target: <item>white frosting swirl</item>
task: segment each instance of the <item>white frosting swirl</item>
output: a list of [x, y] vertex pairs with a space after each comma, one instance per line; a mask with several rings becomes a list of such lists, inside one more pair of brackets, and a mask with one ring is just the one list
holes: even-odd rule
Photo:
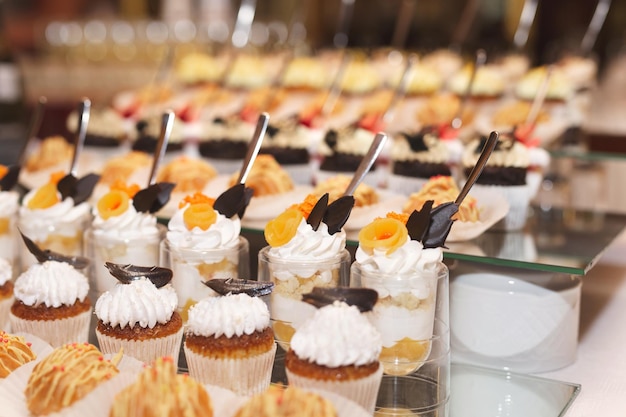
[[75, 206], [72, 198], [68, 197], [50, 207], [41, 209], [30, 209], [26, 206], [36, 193], [37, 189], [32, 189], [24, 198], [23, 203], [19, 210], [20, 224], [28, 226], [28, 234], [31, 239], [38, 240], [45, 240], [49, 232], [49, 225], [70, 224], [80, 225], [84, 220], [88, 218], [90, 211], [90, 207], [86, 201]]
[[331, 155], [335, 152], [356, 155], [365, 155], [374, 139], [375, 134], [365, 129], [359, 128], [348, 127], [337, 132], [338, 136], [336, 145], [334, 150], [332, 149], [323, 141], [320, 145], [319, 153], [322, 155]]
[[133, 205], [131, 200], [126, 211], [117, 216], [112, 216], [104, 220], [99, 214], [97, 207], [93, 211], [94, 217], [93, 226], [95, 235], [104, 236], [116, 239], [134, 239], [149, 235], [153, 235], [159, 233], [156, 217], [149, 213], [137, 212]]
[[12, 266], [10, 262], [6, 259], [0, 257], [0, 286], [2, 286], [12, 278]]
[[[526, 168], [529, 166], [529, 152], [527, 147], [516, 141], [507, 149], [501, 147], [495, 148], [487, 162], [487, 166], [513, 167]], [[479, 145], [479, 139], [475, 139], [467, 145], [462, 158], [462, 164], [466, 167], [471, 167], [475, 166], [481, 153], [475, 151]]]
[[128, 326], [132, 329], [136, 324], [143, 328], [154, 328], [157, 323], [164, 324], [170, 320], [178, 304], [177, 296], [173, 287], [169, 284], [159, 288], [146, 278], [140, 278], [127, 284], [117, 283], [113, 289], [102, 294], [96, 302], [95, 312], [99, 320], [113, 327], [119, 326], [123, 328]]
[[306, 219], [302, 219], [293, 238], [284, 245], [270, 248], [269, 252], [269, 256], [293, 261], [316, 261], [332, 259], [338, 255], [345, 249], [346, 239], [346, 235], [343, 230], [332, 235], [328, 234], [328, 228], [325, 223], [321, 223], [316, 232], [306, 221]]
[[206, 140], [228, 140], [232, 141], [245, 142], [249, 141], [253, 134], [255, 128], [254, 124], [246, 122], [237, 117], [224, 119], [220, 122], [212, 121], [204, 122], [202, 129]]
[[227, 337], [249, 335], [255, 332], [260, 332], [269, 327], [270, 323], [270, 317], [268, 307], [261, 299], [244, 294], [222, 296], [205, 298], [193, 306], [189, 311], [188, 332], [198, 336], [208, 337], [212, 336], [216, 338], [223, 335]]
[[47, 261], [41, 264], [35, 264], [31, 266], [16, 279], [14, 290], [15, 298], [19, 300], [26, 305], [31, 306], [36, 306], [44, 304], [48, 307], [58, 308], [64, 305], [70, 306], [75, 304], [76, 300], [83, 301], [87, 295], [89, 290], [88, 278], [83, 274], [67, 263], [54, 261]]
[[210, 250], [211, 249], [230, 249], [238, 246], [241, 227], [240, 219], [236, 216], [230, 219], [223, 215], [217, 212], [216, 222], [206, 230], [196, 227], [190, 230], [186, 227], [184, 220], [184, 212], [190, 206], [187, 203], [185, 206], [176, 211], [168, 224], [167, 238], [171, 245], [178, 249]]
[[421, 271], [435, 271], [443, 258], [442, 248], [424, 248], [421, 242], [414, 240], [408, 239], [405, 243], [390, 254], [386, 253], [387, 249], [374, 249], [370, 255], [360, 247], [356, 251], [355, 258], [365, 272], [378, 272], [386, 274], [409, 274]]
[[19, 194], [14, 191], [0, 191], [0, 218], [4, 218], [12, 216], [18, 212], [19, 204], [18, 206]]
[[391, 155], [393, 160], [404, 161], [418, 161], [422, 163], [432, 163], [437, 164], [442, 163], [446, 163], [450, 160], [448, 147], [434, 135], [426, 134], [423, 139], [427, 149], [423, 151], [414, 151], [411, 147], [408, 140], [402, 136], [394, 139]]
[[271, 146], [300, 149], [307, 149], [310, 145], [315, 137], [316, 137], [315, 132], [299, 123], [297, 118], [293, 117], [277, 122], [275, 126], [278, 130], [274, 135], [266, 135], [262, 145], [263, 148], [273, 147]]
[[291, 341], [291, 348], [300, 359], [331, 368], [352, 365], [359, 366], [373, 363], [377, 361], [381, 350], [382, 343], [380, 334], [372, 325], [365, 316], [360, 313], [357, 307], [340, 302], [336, 302], [320, 309], [296, 331]]

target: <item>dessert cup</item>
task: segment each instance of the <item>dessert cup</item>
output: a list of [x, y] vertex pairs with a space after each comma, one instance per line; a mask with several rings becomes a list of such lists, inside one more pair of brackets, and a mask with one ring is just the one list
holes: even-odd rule
[[348, 284], [349, 276], [350, 254], [344, 249], [334, 257], [326, 259], [313, 259], [306, 261], [284, 259], [270, 255], [269, 245], [260, 251], [258, 257], [258, 281], [273, 281], [275, 286], [270, 298], [270, 316], [276, 339], [282, 348], [286, 350], [295, 331], [301, 324], [315, 312], [315, 307], [300, 300], [303, 294], [308, 293], [315, 287], [329, 287], [344, 286]]
[[90, 287], [93, 302], [101, 294], [113, 288], [117, 281], [111, 275], [105, 266], [106, 262], [122, 264], [131, 264], [141, 266], [151, 266], [159, 264], [159, 246], [165, 235], [166, 230], [165, 226], [158, 224], [156, 232], [135, 237], [124, 238], [109, 236], [93, 228], [88, 229], [85, 235], [85, 254], [92, 260], [90, 275], [91, 280]]
[[[22, 217], [18, 219], [17, 224], [20, 231], [32, 240], [43, 250], [50, 250], [68, 256], [83, 256], [83, 233], [90, 218], [89, 214], [86, 210], [85, 214], [77, 218], [73, 221], [46, 221], [44, 225], [39, 222], [35, 224]], [[22, 242], [19, 253], [21, 267], [23, 272], [37, 261]], [[45, 221], [41, 218], [41, 222]]]
[[0, 192], [0, 256], [8, 261], [13, 267], [13, 277], [14, 279], [19, 271], [18, 265], [19, 243], [17, 230], [18, 210], [18, 203], [19, 195], [17, 192], [9, 191], [7, 192]]
[[[380, 361], [385, 374], [379, 393], [377, 407], [382, 415], [397, 415], [387, 414], [391, 408], [399, 413], [406, 412], [427, 416], [446, 415], [450, 390], [450, 350], [448, 293], [449, 277], [448, 269], [443, 263], [439, 263], [434, 271], [415, 271], [408, 273], [387, 274], [379, 272], [365, 271], [357, 261], [351, 267], [351, 286], [372, 288], [378, 292], [379, 297], [373, 311], [367, 313], [371, 322], [382, 335], [383, 346], [380, 356]], [[411, 392], [410, 398], [406, 393]]]
[[212, 290], [202, 283], [215, 278], [235, 278], [247, 279], [249, 275], [249, 243], [245, 238], [240, 236], [237, 245], [232, 248], [210, 249], [186, 248], [176, 248], [167, 238], [161, 242], [160, 265], [172, 269], [173, 273], [172, 283], [178, 296], [178, 307], [185, 322], [188, 309], [194, 304], [204, 298], [216, 294]]

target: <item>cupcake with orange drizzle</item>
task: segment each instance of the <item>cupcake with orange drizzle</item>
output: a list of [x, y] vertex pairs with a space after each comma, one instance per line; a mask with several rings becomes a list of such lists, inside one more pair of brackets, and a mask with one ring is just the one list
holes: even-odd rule
[[16, 369], [25, 364], [34, 360], [37, 357], [31, 348], [31, 343], [26, 341], [23, 337], [9, 334], [2, 330], [0, 330], [0, 380], [7, 377], [10, 374]]
[[[138, 185], [132, 183], [128, 185], [121, 181], [116, 181], [110, 188], [109, 192], [100, 198], [93, 210], [94, 221], [91, 228], [86, 235], [89, 242], [89, 256], [94, 262], [95, 290], [100, 294], [112, 288], [115, 283], [104, 265], [108, 262], [148, 266], [159, 265], [159, 245], [163, 237], [164, 229], [157, 221], [149, 202], [139, 201], [135, 198], [140, 190]], [[171, 192], [172, 186], [166, 196]], [[166, 197], [163, 204], [168, 201]]]
[[315, 312], [314, 308], [301, 300], [302, 294], [310, 292], [313, 287], [335, 287], [346, 283], [350, 257], [345, 248], [346, 234], [342, 229], [354, 204], [354, 197], [346, 197], [328, 205], [328, 194], [324, 194], [319, 200], [314, 195], [309, 195], [304, 202], [292, 206], [267, 224], [264, 233], [269, 246], [262, 249], [259, 254], [259, 281], [274, 281], [275, 287], [271, 295], [270, 312], [276, 338], [280, 342], [289, 342], [296, 329]]
[[442, 261], [442, 240], [434, 242], [428, 239], [432, 201], [429, 201], [421, 211], [413, 211], [412, 215], [391, 213], [384, 218], [377, 218], [359, 232], [359, 246], [356, 253], [356, 262], [352, 265], [350, 285], [374, 289], [378, 294], [378, 299], [369, 318], [382, 335], [382, 349], [380, 357], [385, 373], [396, 375], [405, 375], [419, 368], [430, 352], [430, 340], [433, 334], [438, 279], [443, 276], [447, 276], [447, 270]]
[[247, 278], [249, 273], [248, 256], [248, 241], [240, 235], [241, 223], [238, 214], [229, 218], [214, 207], [215, 200], [201, 193], [195, 193], [184, 198], [179, 204], [179, 208], [169, 222], [166, 237], [161, 246], [161, 263], [172, 269], [174, 274], [173, 283], [179, 298], [179, 307], [185, 320], [187, 311], [196, 302], [208, 296], [214, 295], [214, 292], [202, 283], [215, 278]]
[[[23, 233], [31, 238], [39, 246], [43, 249], [48, 249], [69, 256], [80, 256], [83, 252], [83, 231], [90, 218], [90, 207], [86, 201], [89, 197], [95, 182], [86, 195], [63, 197], [57, 188], [57, 184], [66, 174], [60, 171], [51, 174], [49, 181], [41, 187], [31, 190], [24, 198], [19, 211], [18, 227]], [[22, 270], [35, 263], [35, 258], [23, 247], [21, 254], [21, 262]]]

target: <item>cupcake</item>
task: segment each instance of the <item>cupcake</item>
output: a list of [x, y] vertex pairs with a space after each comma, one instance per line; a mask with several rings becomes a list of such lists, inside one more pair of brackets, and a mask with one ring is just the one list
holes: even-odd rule
[[117, 364], [121, 358], [121, 355], [117, 356], [111, 361], [104, 359], [102, 353], [93, 345], [86, 343], [71, 343], [59, 347], [35, 366], [28, 380], [25, 392], [27, 406], [29, 411], [36, 416], [46, 415], [60, 411], [82, 399], [101, 384], [118, 374]]
[[290, 349], [285, 357], [285, 365], [289, 385], [301, 388], [313, 388], [333, 392], [343, 396], [362, 406], [366, 411], [373, 413], [380, 384], [382, 380], [383, 371], [378, 358], [381, 351], [381, 335], [356, 306], [339, 301], [320, 308], [296, 331], [291, 341]]
[[162, 356], [178, 357], [183, 334], [182, 318], [176, 311], [178, 300], [173, 286], [169, 283], [172, 277], [172, 271], [166, 268], [150, 267], [125, 266], [107, 263], [107, 267], [111, 273], [119, 282], [110, 290], [101, 295], [96, 302], [95, 311], [98, 321], [96, 328], [96, 335], [103, 353], [116, 353], [121, 349], [128, 355], [144, 362], [149, 363]]
[[7, 329], [9, 322], [9, 315], [10, 309], [13, 303], [13, 291], [14, 285], [12, 281], [13, 269], [10, 263], [5, 258], [0, 258], [0, 329]]
[[209, 161], [217, 170], [221, 174], [231, 174], [239, 170], [246, 154], [249, 142], [255, 130], [255, 124], [244, 120], [237, 114], [226, 117], [218, 117], [203, 123], [202, 132], [198, 146], [199, 153]]
[[159, 246], [166, 228], [158, 224], [157, 219], [154, 213], [158, 211], [168, 202], [171, 191], [175, 186], [170, 183], [157, 183], [143, 190], [139, 190], [139, 186], [135, 184], [126, 185], [122, 182], [116, 182], [110, 187], [109, 191], [100, 198], [93, 210], [93, 221], [90, 228], [85, 235], [88, 247], [87, 251], [94, 264], [92, 275], [95, 284], [93, 289], [98, 295], [113, 287], [114, 282], [104, 265], [108, 262], [148, 266], [159, 264]]
[[17, 273], [18, 269], [18, 248], [19, 242], [17, 239], [17, 218], [19, 207], [19, 193], [11, 190], [17, 182], [20, 170], [19, 166], [6, 166], [0, 165], [0, 254], [14, 266]]
[[235, 417], [288, 417], [296, 415], [300, 417], [337, 417], [338, 413], [332, 403], [320, 395], [291, 386], [287, 387], [271, 386], [268, 390], [251, 398], [236, 412]]
[[[85, 139], [85, 150], [90, 149], [97, 152], [102, 156], [111, 156], [112, 152], [119, 151], [128, 136], [128, 125], [118, 112], [110, 108], [90, 112]], [[74, 132], [77, 130], [78, 120], [78, 116], [77, 112], [73, 112], [68, 116], [67, 123], [67, 127], [69, 131]]]
[[328, 194], [319, 199], [310, 195], [303, 203], [292, 206], [267, 224], [264, 231], [265, 239], [270, 244], [259, 252], [259, 281], [272, 281], [275, 286], [270, 298], [271, 317], [276, 338], [284, 347], [288, 343], [294, 332], [315, 310], [309, 305], [301, 301], [301, 295], [308, 292], [314, 287], [335, 287], [346, 282], [350, 258], [345, 248], [346, 234], [342, 229], [354, 204], [354, 197], [346, 197], [328, 206]]
[[433, 130], [428, 130], [412, 134], [402, 132], [394, 138], [391, 152], [392, 172], [388, 179], [388, 189], [407, 194], [419, 190], [432, 176], [450, 176], [452, 173], [450, 168], [451, 156], [448, 148], [443, 141], [439, 140], [437, 133]]
[[310, 184], [312, 180], [312, 169], [310, 163], [310, 157], [309, 150], [312, 144], [317, 141], [317, 132], [302, 123], [299, 115], [294, 115], [268, 126], [267, 133], [259, 153], [272, 155], [279, 164], [286, 170], [296, 183], [301, 184]]
[[186, 322], [188, 309], [196, 302], [208, 296], [214, 295], [214, 292], [202, 283], [215, 278], [236, 278], [247, 276], [249, 272], [248, 241], [240, 235], [241, 229], [241, 219], [234, 213], [221, 214], [214, 206], [215, 200], [199, 192], [187, 197], [180, 203], [179, 208], [169, 222], [166, 237], [161, 246], [161, 263], [173, 270], [173, 284], [178, 297], [178, 308]]
[[162, 357], [157, 359], [141, 373], [136, 381], [119, 392], [115, 397], [108, 415], [113, 417], [154, 416], [166, 417], [187, 416], [200, 416], [213, 417], [213, 407], [211, 399], [202, 385], [186, 375], [177, 374], [175, 361], [170, 357]]
[[[531, 188], [527, 185], [527, 175], [530, 161], [528, 148], [518, 141], [511, 135], [502, 135], [481, 174], [478, 178], [474, 186], [477, 190], [483, 187], [495, 190], [503, 195], [509, 203], [510, 209], [501, 224], [495, 225], [508, 230], [520, 230], [525, 224], [529, 203], [532, 196]], [[462, 161], [466, 176], [475, 165], [483, 148], [486, 138], [482, 137], [473, 140], [467, 144]]]
[[12, 331], [30, 333], [44, 340], [54, 347], [60, 346], [66, 343], [87, 341], [92, 308], [88, 297], [89, 287], [88, 278], [76, 268], [84, 268], [89, 262], [83, 258], [70, 258], [48, 251], [42, 251], [29, 238], [23, 238], [39, 262], [31, 266], [17, 278], [13, 290], [15, 299], [9, 314]]
[[24, 339], [24, 337], [9, 334], [2, 330], [0, 330], [0, 380], [7, 377], [10, 374], [16, 369], [23, 365], [36, 359], [36, 355], [31, 349], [31, 344]]
[[[91, 175], [92, 183], [80, 182], [85, 186], [72, 195], [63, 197], [56, 184], [66, 175], [62, 172], [56, 172], [50, 176], [48, 183], [32, 190], [26, 194], [19, 209], [18, 226], [22, 233], [28, 236], [43, 249], [48, 249], [69, 256], [80, 256], [83, 252], [83, 233], [86, 225], [90, 218], [90, 207], [87, 201], [99, 177]], [[26, 250], [25, 246], [21, 246], [21, 262], [22, 270], [26, 269], [35, 262], [34, 257]]]
[[[318, 183], [313, 190], [312, 194], [320, 198], [327, 193], [329, 196], [329, 202], [333, 202], [343, 196], [352, 179], [351, 177], [344, 175], [337, 175]], [[353, 193], [354, 201], [354, 207], [365, 207], [370, 206], [379, 202], [380, 196], [374, 188], [361, 182], [357, 187]]]
[[[204, 384], [216, 385], [234, 391], [237, 395], [248, 396], [261, 393], [269, 387], [276, 348], [267, 305], [259, 298], [249, 295], [266, 295], [272, 288], [265, 283], [227, 279], [223, 281], [224, 285], [219, 288], [222, 296], [205, 298], [191, 308], [185, 334], [184, 350], [190, 376]], [[250, 288], [245, 292], [237, 292], [243, 284]], [[222, 283], [214, 280], [212, 287]]]
[[[474, 100], [492, 100], [501, 97], [505, 89], [505, 80], [503, 74], [497, 66], [493, 65], [483, 65], [477, 69], [469, 96]], [[448, 82], [448, 89], [458, 96], [463, 97], [468, 89], [472, 71], [471, 65], [466, 65], [463, 69], [454, 74]]]
[[[154, 154], [157, 144], [161, 129], [161, 117], [151, 117], [137, 121], [135, 134], [133, 138], [132, 150], [144, 152], [150, 154]], [[165, 152], [168, 153], [179, 152], [183, 150], [185, 135], [184, 128], [184, 124], [179, 118], [175, 118]]]

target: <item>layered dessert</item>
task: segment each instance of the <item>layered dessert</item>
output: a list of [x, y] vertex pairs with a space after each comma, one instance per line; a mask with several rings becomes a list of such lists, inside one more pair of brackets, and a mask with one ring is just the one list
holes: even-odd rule
[[285, 365], [289, 385], [301, 388], [319, 389], [337, 393], [357, 403], [370, 413], [374, 411], [377, 394], [383, 374], [379, 356], [381, 352], [381, 335], [356, 306], [339, 301], [320, 308], [296, 331], [291, 342], [291, 347], [286, 356]]
[[98, 299], [95, 306], [95, 313], [98, 319], [96, 334], [102, 352], [114, 354], [122, 350], [126, 354], [146, 363], [150, 363], [160, 357], [164, 356], [177, 357], [179, 352], [183, 334], [183, 324], [181, 316], [176, 312], [177, 298], [174, 288], [170, 283], [172, 276], [172, 270], [163, 268], [113, 264], [109, 263], [107, 267], [118, 281], [112, 289], [103, 293]]
[[[289, 208], [267, 224], [264, 234], [269, 246], [261, 250], [259, 257], [260, 280], [274, 282], [275, 286], [271, 296], [270, 306], [272, 322], [276, 339], [285, 346], [291, 339], [296, 329], [309, 317], [314, 313], [314, 308], [301, 300], [302, 294], [310, 292], [313, 287], [335, 287], [345, 282], [350, 257], [345, 248], [346, 234], [340, 229], [348, 218], [349, 210], [345, 213], [339, 227], [328, 218], [326, 223], [321, 221], [319, 211], [323, 214], [329, 209], [332, 213], [333, 207], [327, 207], [322, 203], [322, 208], [315, 211], [316, 215], [310, 216], [319, 201], [315, 196], [309, 196], [305, 201]], [[350, 211], [353, 204], [351, 199]]]
[[159, 264], [159, 246], [164, 234], [164, 227], [158, 224], [156, 216], [151, 211], [141, 211], [137, 209], [138, 202], [134, 200], [140, 190], [136, 184], [127, 185], [119, 180], [111, 186], [109, 191], [99, 199], [93, 210], [93, 222], [86, 235], [88, 242], [89, 255], [93, 262], [93, 291], [98, 295], [114, 287], [115, 281], [110, 275], [105, 266], [105, 262], [150, 266]]
[[121, 359], [121, 355], [109, 360], [104, 359], [102, 353], [94, 346], [87, 343], [73, 343], [60, 346], [35, 366], [30, 376], [24, 393], [28, 410], [35, 416], [47, 415], [62, 410], [80, 400], [106, 381], [112, 378], [119, 373], [117, 365]]
[[240, 236], [241, 226], [240, 218], [236, 216], [229, 218], [219, 212], [213, 207], [215, 200], [201, 193], [196, 193], [185, 198], [169, 222], [166, 237], [162, 245], [161, 261], [166, 263], [174, 272], [173, 284], [178, 296], [178, 307], [186, 322], [188, 309], [198, 301], [208, 296], [214, 295], [214, 292], [202, 283], [215, 278], [240, 278], [240, 272], [245, 274], [248, 270], [248, 241]]
[[[57, 183], [65, 176], [65, 172], [56, 172], [50, 176], [49, 182], [40, 187], [32, 190], [26, 194], [19, 209], [19, 215], [18, 226], [22, 233], [30, 237], [39, 247], [70, 256], [80, 256], [83, 252], [83, 232], [90, 218], [90, 207], [86, 201], [78, 203], [70, 196], [63, 198], [57, 188]], [[31, 265], [35, 263], [35, 259], [23, 245], [20, 258], [23, 271]]]
[[267, 305], [260, 298], [251, 296], [245, 293], [229, 293], [222, 296], [205, 298], [191, 308], [187, 325], [184, 347], [190, 375], [202, 383], [215, 385], [231, 390], [239, 395], [246, 396], [259, 394], [269, 387], [276, 348]]

